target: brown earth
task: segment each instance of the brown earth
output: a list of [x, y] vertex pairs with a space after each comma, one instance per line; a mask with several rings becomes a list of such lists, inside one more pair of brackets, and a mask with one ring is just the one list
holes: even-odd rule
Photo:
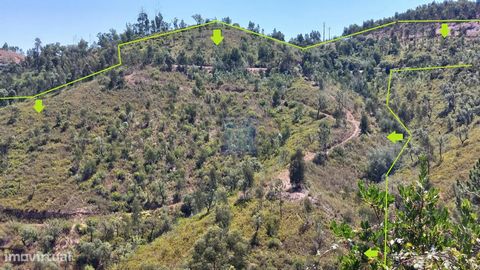
[[[304, 189], [299, 191], [293, 191], [290, 181], [289, 172], [288, 168], [284, 168], [277, 176], [276, 179], [281, 180], [282, 184], [283, 192], [282, 196], [286, 199], [292, 201], [300, 200], [308, 196], [308, 190]], [[332, 150], [337, 147], [345, 145], [346, 143], [360, 135], [360, 122], [353, 117], [352, 111], [346, 110], [346, 118], [347, 122], [351, 125], [353, 129], [350, 135], [346, 138], [335, 144], [330, 146], [327, 151], [327, 155]], [[315, 154], [314, 152], [306, 152], [304, 156], [304, 162], [310, 162], [314, 160]], [[328, 114], [322, 113], [324, 115], [330, 118], [330, 117], [334, 117]]]

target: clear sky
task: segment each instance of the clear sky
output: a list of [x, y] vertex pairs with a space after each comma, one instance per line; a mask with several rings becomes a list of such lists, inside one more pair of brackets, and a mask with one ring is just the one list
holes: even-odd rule
[[189, 24], [195, 23], [190, 16], [197, 13], [206, 18], [215, 18], [220, 19], [227, 16], [245, 28], [250, 20], [259, 24], [268, 34], [275, 28], [285, 34], [287, 40], [299, 33], [306, 33], [312, 30], [322, 30], [323, 21], [331, 30], [332, 36], [341, 34], [344, 27], [354, 23], [359, 24], [368, 19], [378, 19], [391, 16], [396, 12], [401, 12], [434, 0], [295, 0], [239, 0], [235, 1], [217, 0], [98, 0], [2, 0], [0, 12], [0, 47], [5, 41], [10, 45], [18, 46], [24, 50], [33, 47], [34, 39], [38, 36], [44, 44], [55, 42], [66, 44], [76, 43], [82, 38], [90, 43], [96, 40], [96, 33], [105, 32], [112, 28], [120, 32], [124, 30], [126, 22], [136, 22], [136, 17], [142, 8], [152, 17], [155, 12], [161, 12], [166, 20], [170, 22], [173, 17], [183, 19]]

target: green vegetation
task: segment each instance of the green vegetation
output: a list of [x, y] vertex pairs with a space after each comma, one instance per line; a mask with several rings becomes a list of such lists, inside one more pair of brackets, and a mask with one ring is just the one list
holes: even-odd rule
[[293, 190], [297, 190], [301, 189], [305, 181], [305, 165], [303, 152], [301, 150], [297, 149], [295, 153], [291, 158], [289, 168], [289, 176], [292, 186]]
[[[395, 205], [394, 218], [390, 219], [387, 233], [389, 237], [388, 246], [392, 260], [388, 260], [388, 266], [397, 269], [425, 268], [430, 269], [444, 268], [467, 269], [475, 269], [478, 265], [478, 243], [480, 235], [480, 227], [478, 221], [477, 210], [473, 208], [471, 197], [461, 193], [457, 195], [457, 206], [454, 212], [458, 215], [454, 219], [448, 209], [440, 204], [439, 190], [432, 186], [428, 176], [428, 165], [426, 157], [421, 157], [420, 162], [420, 173], [418, 183], [399, 187], [397, 200], [389, 194], [388, 199], [388, 206]], [[356, 269], [368, 267], [381, 270], [383, 262], [380, 257], [371, 259], [363, 255], [367, 250], [372, 248], [377, 249], [382, 246], [383, 231], [373, 229], [378, 228], [383, 220], [380, 213], [384, 207], [383, 199], [386, 195], [373, 185], [367, 185], [359, 182], [359, 197], [374, 210], [375, 218], [361, 221], [361, 231], [354, 231], [348, 224], [332, 222], [332, 228], [335, 234], [349, 243], [349, 252], [340, 258], [340, 265], [342, 269]], [[469, 184], [475, 182], [475, 176], [471, 176]], [[474, 168], [471, 175], [476, 173]]]
[[[390, 69], [478, 62], [477, 24], [451, 24], [451, 34], [445, 39], [437, 33], [439, 24], [424, 23], [411, 25], [399, 24], [309, 50], [303, 51], [228, 27], [210, 25], [122, 47], [123, 66], [46, 96], [43, 101], [46, 106], [40, 115], [32, 110], [33, 100], [0, 102], [0, 245], [16, 252], [56, 254], [72, 251], [74, 261], [69, 263], [5, 265], [4, 269], [185, 269], [383, 269], [385, 197], [389, 208], [387, 235], [387, 266], [397, 269], [428, 268], [475, 269], [479, 264], [479, 161], [474, 165], [480, 151], [478, 70], [471, 68], [394, 73], [389, 106], [413, 132], [412, 140], [389, 176], [389, 194], [383, 190], [385, 175], [400, 149], [385, 138], [393, 131], [404, 131], [385, 106], [385, 90]], [[39, 39], [20, 64], [11, 63], [0, 66], [0, 96], [31, 95], [101, 69], [114, 63], [119, 43], [186, 26], [183, 21], [165, 22], [160, 13], [151, 18], [143, 11], [135, 24], [128, 24], [125, 31], [99, 34], [97, 43], [88, 45], [84, 40], [76, 45], [42, 44]], [[393, 19], [478, 17], [478, 7], [472, 2], [460, 1], [433, 4], [397, 16]], [[294, 44], [305, 46], [323, 40], [318, 30], [291, 40]], [[214, 29], [221, 29], [224, 39], [217, 47], [210, 38]], [[362, 28], [379, 25], [387, 21], [367, 21]], [[252, 22], [246, 28], [260, 34], [260, 26]], [[193, 19], [199, 24], [211, 21], [196, 14]], [[275, 29], [269, 36], [284, 40], [284, 35]], [[345, 29], [345, 35], [362, 29], [356, 25]]]

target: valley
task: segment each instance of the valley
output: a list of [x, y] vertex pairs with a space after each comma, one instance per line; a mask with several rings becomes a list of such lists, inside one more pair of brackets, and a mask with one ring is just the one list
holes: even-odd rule
[[[72, 254], [73, 261], [12, 263], [0, 256], [1, 269], [383, 269], [475, 269], [479, 264], [480, 236], [479, 215], [480, 92], [478, 3], [464, 1], [427, 4], [390, 18], [347, 27], [343, 37], [326, 41], [313, 32], [286, 41], [279, 30], [267, 35], [254, 24], [245, 29], [229, 20], [203, 20], [195, 26], [174, 26], [156, 17], [150, 21], [144, 12], [120, 34], [113, 30], [98, 35], [98, 42], [68, 46], [39, 43], [24, 56], [8, 46], [0, 52], [0, 246], [5, 254]], [[405, 136], [397, 143], [386, 138], [394, 131]], [[211, 35], [220, 29], [223, 38], [217, 45]], [[37, 113], [32, 107], [39, 98], [45, 107]], [[406, 23], [419, 19], [440, 18], [436, 21]], [[447, 24], [450, 33], [443, 37], [443, 24]]]

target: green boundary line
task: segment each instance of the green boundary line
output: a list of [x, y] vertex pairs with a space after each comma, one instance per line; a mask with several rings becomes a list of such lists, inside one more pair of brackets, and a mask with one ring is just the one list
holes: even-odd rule
[[399, 159], [403, 153], [405, 149], [410, 142], [412, 138], [412, 134], [411, 132], [389, 105], [391, 89], [392, 78], [394, 73], [406, 72], [415, 71], [428, 71], [441, 69], [445, 69], [466, 68], [474, 66], [470, 64], [458, 64], [460, 65], [436, 66], [430, 67], [408, 68], [391, 69], [389, 73], [387, 88], [386, 105], [390, 113], [408, 134], [408, 138], [402, 147], [400, 151], [389, 168], [386, 174], [385, 183], [385, 191], [384, 206], [385, 210], [384, 225], [384, 267], [387, 267], [387, 258], [388, 250], [387, 246], [388, 220], [388, 177], [394, 166]]
[[121, 54], [121, 47], [132, 44], [173, 34], [183, 32], [194, 29], [214, 24], [219, 24], [238, 30], [285, 45], [304, 51], [341, 40], [391, 26], [400, 23], [449, 23], [476, 22], [480, 23], [480, 19], [447, 19], [445, 20], [400, 20], [394, 21], [359, 31], [354, 33], [342, 36], [307, 46], [301, 46], [277, 39], [270, 36], [249, 30], [242, 27], [216, 20], [201, 24], [166, 32], [154, 34], [149, 36], [126, 42], [117, 45], [117, 55], [118, 63], [106, 68], [88, 75], [66, 83], [31, 96], [22, 96], [0, 97], [0, 100], [27, 99], [34, 99], [46, 94], [52, 92], [81, 81], [116, 68], [123, 65]]

